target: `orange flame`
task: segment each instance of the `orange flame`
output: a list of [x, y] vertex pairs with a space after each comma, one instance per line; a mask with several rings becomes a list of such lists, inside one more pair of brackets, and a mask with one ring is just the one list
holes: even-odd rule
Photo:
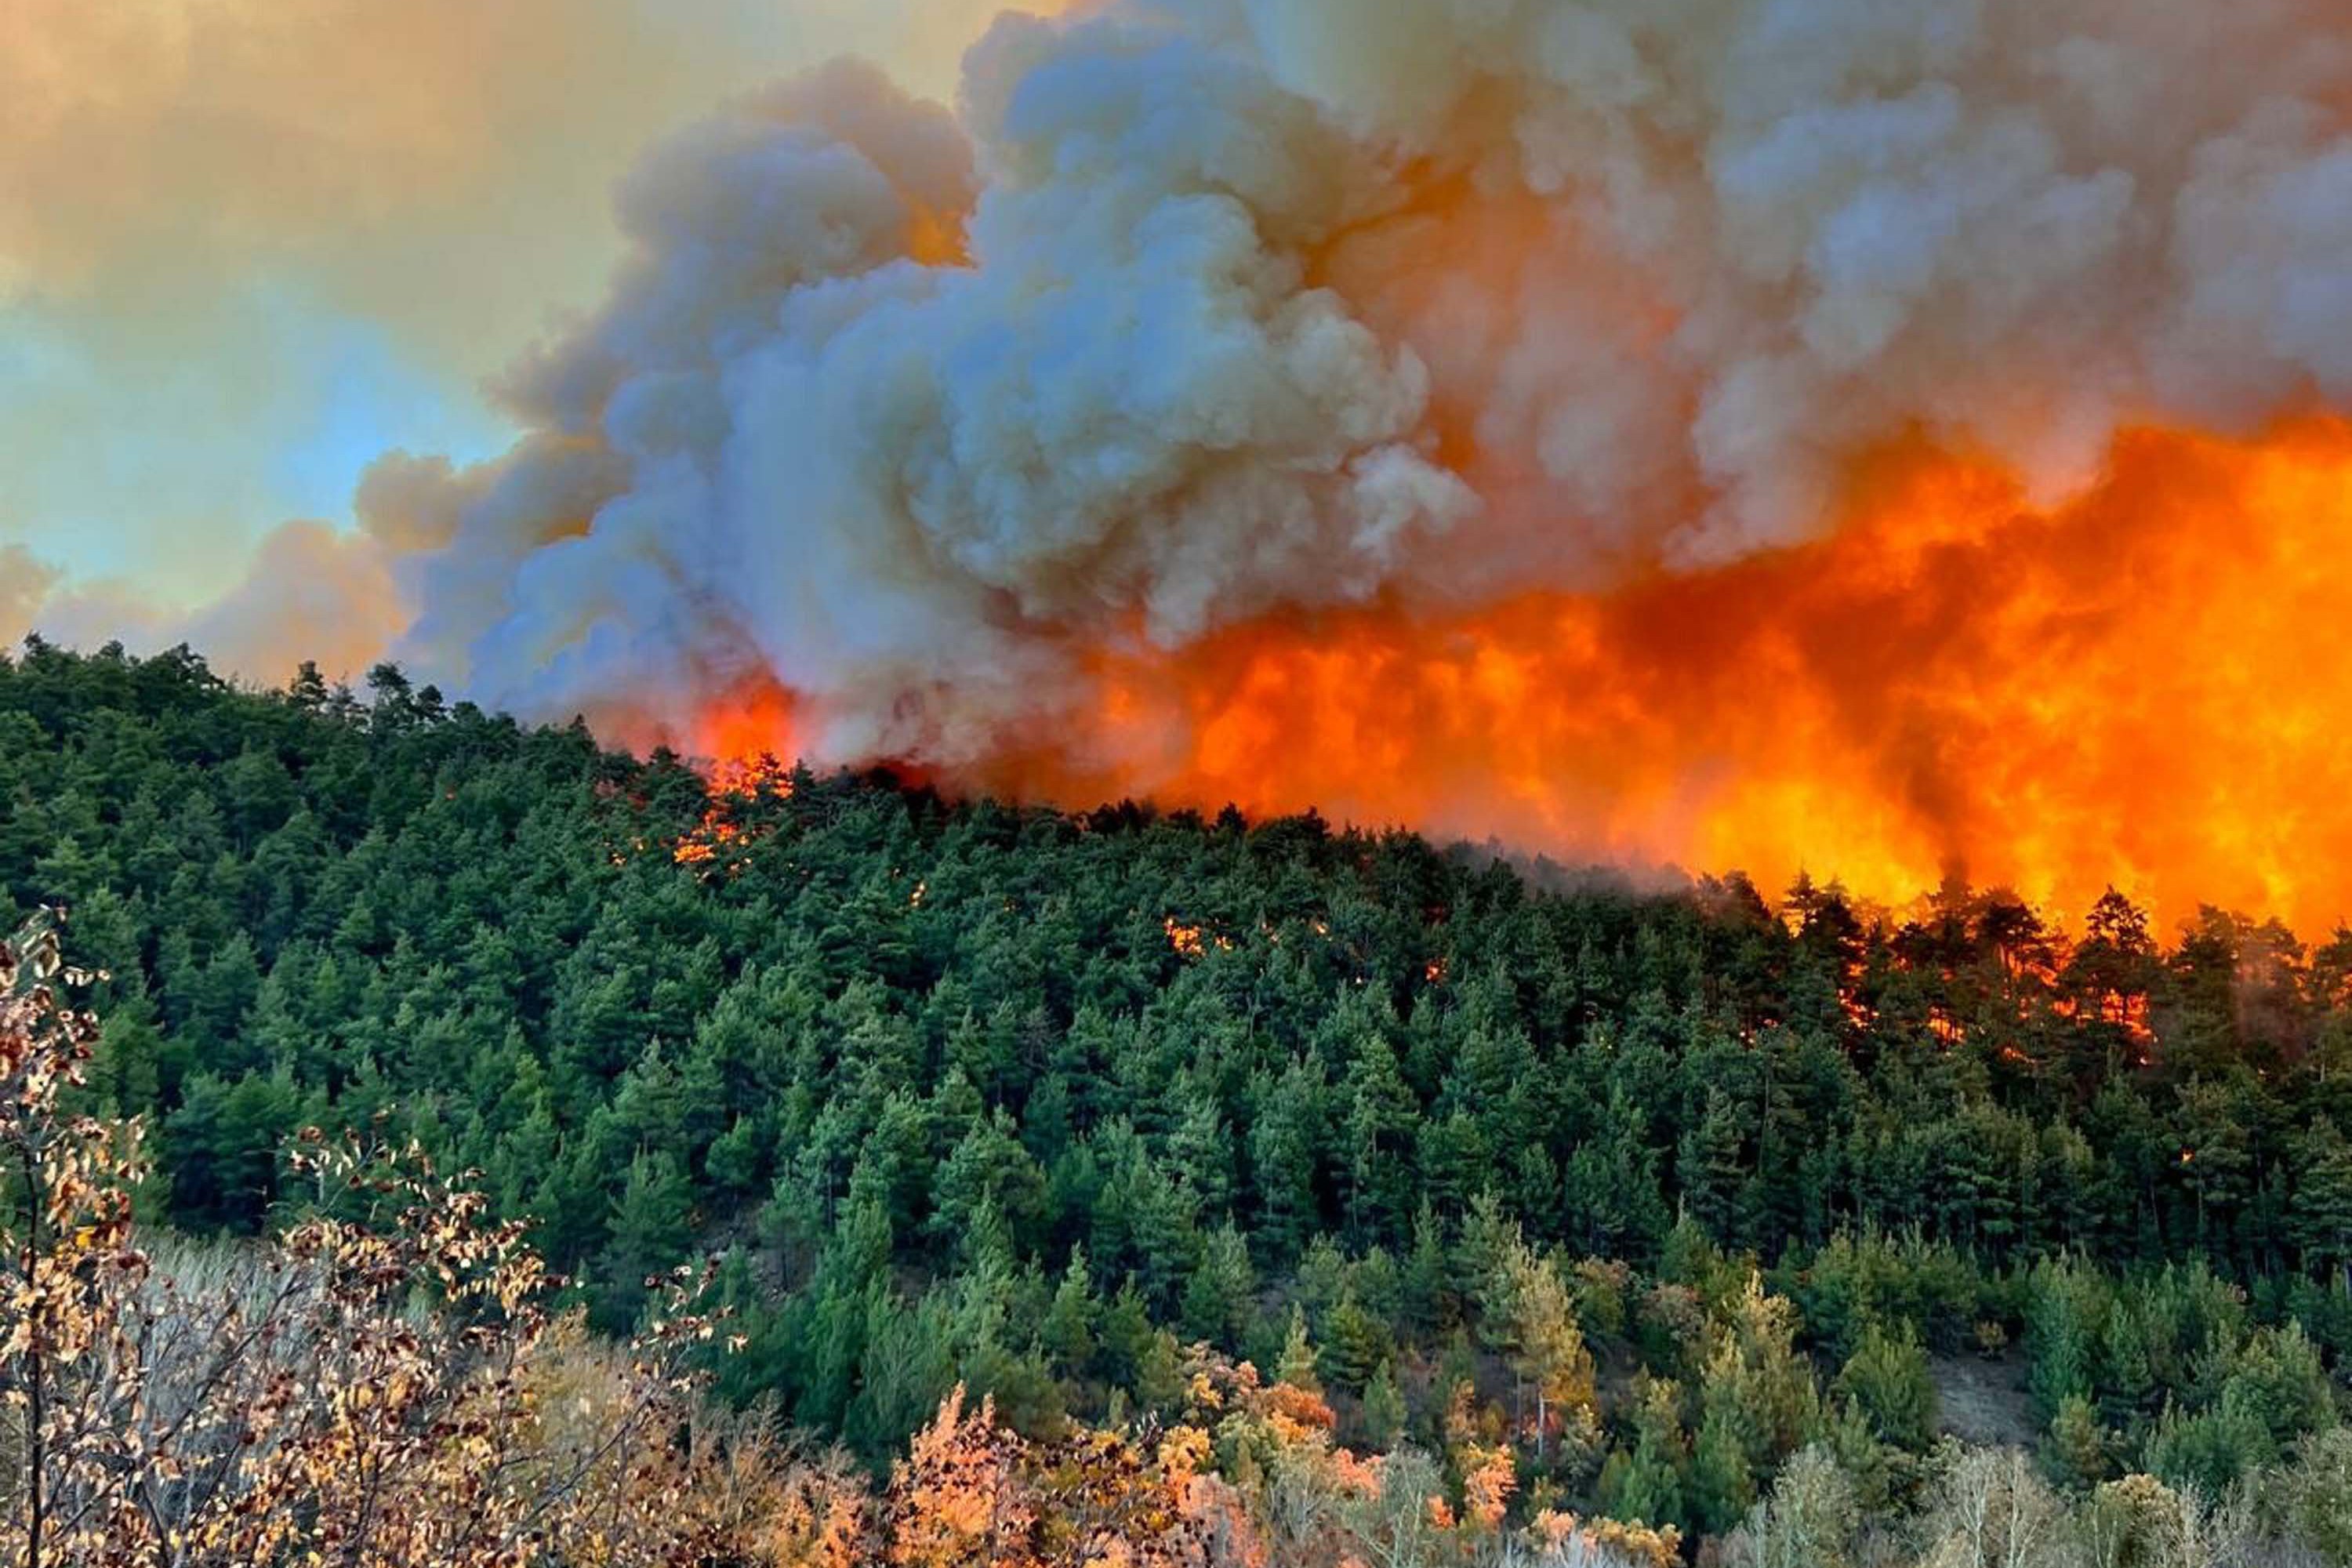
[[687, 744], [691, 755], [711, 765], [714, 784], [724, 793], [750, 795], [764, 786], [788, 794], [784, 767], [795, 753], [794, 708], [790, 693], [772, 682], [757, 681], [740, 686], [724, 700], [707, 706], [695, 718]]
[[1902, 905], [1957, 874], [2078, 915], [2111, 883], [2174, 920], [2210, 901], [2326, 930], [2352, 906], [2352, 423], [2324, 419], [2249, 443], [2154, 431], [2121, 442], [2107, 479], [2083, 500], [2049, 510], [2029, 505], [2017, 480], [1982, 464], [1914, 455], [1868, 477], [1853, 519], [1818, 542], [1696, 574], [1657, 575], [1610, 595], [1530, 594], [1477, 611], [1419, 618], [1392, 606], [1241, 626], [1174, 660], [1105, 656], [1099, 668], [1109, 767], [1044, 770], [1046, 792], [1065, 800], [1147, 793], [1172, 805], [1327, 815], [1486, 837], [1570, 858], [1750, 872], [1774, 887], [1807, 869], [1875, 901]]
[[[1771, 888], [1808, 870], [1872, 901], [1902, 906], [1956, 874], [2077, 916], [2111, 883], [2171, 921], [2209, 901], [2326, 930], [2352, 910], [2352, 421], [2306, 419], [2252, 440], [2149, 429], [2121, 439], [2101, 483], [2064, 505], [2035, 506], [2017, 478], [1989, 463], [1923, 450], [1885, 456], [1855, 477], [1849, 515], [1816, 542], [1696, 573], [1653, 574], [1608, 594], [1532, 592], [1479, 608], [1420, 613], [1394, 604], [1239, 625], [1175, 656], [1106, 647], [1089, 656], [1094, 711], [1071, 740], [992, 758], [949, 783], [1082, 807], [1118, 797], [1408, 826], [1580, 860], [1748, 872]], [[764, 693], [702, 716], [709, 755], [788, 752], [791, 702]]]
[[1172, 950], [1181, 957], [1196, 959], [1204, 955], [1206, 948], [1203, 928], [1178, 921], [1171, 916], [1163, 921], [1164, 928]]

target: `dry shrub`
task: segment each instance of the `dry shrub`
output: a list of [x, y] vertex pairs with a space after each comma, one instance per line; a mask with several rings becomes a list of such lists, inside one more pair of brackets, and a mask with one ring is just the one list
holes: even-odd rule
[[131, 1194], [142, 1176], [137, 1129], [70, 1115], [62, 1103], [89, 1058], [95, 1024], [64, 999], [79, 979], [61, 965], [53, 925], [41, 921], [0, 944], [0, 1562], [26, 1568], [237, 1568], [306, 1562], [368, 1568], [849, 1563], [863, 1514], [840, 1466], [803, 1464], [778, 1448], [763, 1422], [709, 1411], [684, 1366], [720, 1325], [688, 1311], [690, 1279], [668, 1280], [667, 1312], [626, 1349], [596, 1347], [544, 1306], [551, 1282], [519, 1225], [492, 1221], [482, 1194], [439, 1176], [416, 1149], [391, 1152], [307, 1135], [291, 1162], [315, 1186], [313, 1214], [270, 1245], [150, 1250], [132, 1225]]

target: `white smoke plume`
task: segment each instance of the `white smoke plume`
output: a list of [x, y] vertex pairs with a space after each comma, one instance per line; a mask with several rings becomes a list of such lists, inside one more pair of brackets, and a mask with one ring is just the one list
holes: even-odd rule
[[618, 195], [631, 257], [604, 308], [515, 371], [504, 395], [529, 433], [505, 458], [472, 469], [397, 456], [370, 477], [361, 511], [416, 615], [394, 649], [421, 676], [493, 705], [658, 732], [755, 676], [790, 689], [813, 757], [963, 763], [1050, 735], [1087, 701], [1087, 659], [1106, 647], [1171, 649], [1249, 616], [1387, 598], [1410, 610], [1720, 562], [1831, 527], [1842, 477], [1873, 449], [1910, 438], [2001, 459], [2057, 497], [2095, 476], [2118, 429], [2150, 421], [2241, 430], [2313, 405], [2352, 410], [2352, 7], [2329, 0], [1112, 0], [1061, 20], [1005, 17], [970, 56], [959, 114], [906, 98], [872, 69], [845, 65], [751, 98], [656, 150]]

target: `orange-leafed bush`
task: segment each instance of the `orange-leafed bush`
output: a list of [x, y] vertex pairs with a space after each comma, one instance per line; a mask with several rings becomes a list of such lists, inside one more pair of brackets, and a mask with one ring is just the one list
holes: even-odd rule
[[1549, 1554], [1550, 1560], [1565, 1563], [1626, 1564], [1633, 1568], [1676, 1568], [1681, 1561], [1682, 1534], [1672, 1525], [1658, 1529], [1605, 1519], [1581, 1520], [1571, 1514], [1548, 1510], [1538, 1513], [1529, 1526], [1530, 1544]]
[[997, 1423], [988, 1401], [972, 1410], [959, 1387], [913, 1441], [908, 1457], [895, 1468], [884, 1505], [884, 1560], [897, 1568], [960, 1568], [972, 1563], [1002, 1568], [1196, 1568], [1264, 1562], [1252, 1532], [1223, 1487], [1197, 1468], [1207, 1445], [1196, 1429], [1180, 1428], [1155, 1446], [1117, 1434], [1079, 1428], [1053, 1443], [1031, 1443]]

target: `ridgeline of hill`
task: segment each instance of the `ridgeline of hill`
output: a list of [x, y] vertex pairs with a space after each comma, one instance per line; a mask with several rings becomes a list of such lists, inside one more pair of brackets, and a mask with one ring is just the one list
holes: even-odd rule
[[2211, 911], [2167, 943], [2121, 899], [2105, 900], [2069, 942], [2016, 902], [1952, 889], [1916, 921], [1868, 918], [1817, 886], [1770, 902], [1737, 878], [1663, 895], [1596, 885], [1549, 891], [1490, 858], [1297, 819], [1253, 824], [1123, 807], [1078, 816], [945, 800], [880, 778], [777, 773], [719, 794], [680, 760], [604, 752], [582, 727], [528, 729], [377, 671], [366, 703], [306, 675], [284, 693], [236, 690], [188, 655], [78, 657], [35, 643], [0, 668], [0, 883], [16, 907], [63, 906], [73, 959], [104, 970], [89, 1107], [153, 1122], [153, 1215], [194, 1232], [265, 1227], [297, 1194], [283, 1151], [300, 1127], [377, 1124], [480, 1178], [614, 1331], [642, 1310], [647, 1276], [712, 1249], [749, 1342], [720, 1381], [874, 1457], [892, 1452], [961, 1379], [1025, 1431], [1177, 1403], [1178, 1347], [1200, 1342], [1322, 1386], [1349, 1442], [1461, 1454], [1498, 1439], [1520, 1444], [1520, 1486], [1567, 1504], [1720, 1532], [1738, 1522], [1801, 1446], [1828, 1445], [1879, 1508], [1916, 1489], [1957, 1357], [1982, 1355], [2059, 1480], [2083, 1487], [2140, 1466], [2218, 1494], [2335, 1424], [2352, 1315], [2352, 936], [2308, 951], [2280, 929]]

